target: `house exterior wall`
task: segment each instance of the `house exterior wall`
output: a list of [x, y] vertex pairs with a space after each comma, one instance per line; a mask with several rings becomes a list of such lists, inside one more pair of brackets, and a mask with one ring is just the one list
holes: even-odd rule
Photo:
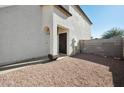
[[[49, 16], [49, 14], [46, 14], [45, 11], [42, 11], [42, 7], [38, 6], [9, 6], [11, 7], [1, 8], [0, 9], [0, 65], [7, 64], [12, 62], [29, 58], [39, 57], [42, 56], [46, 56], [49, 52], [50, 49], [49, 44], [49, 35], [47, 35], [45, 31], [44, 32], [42, 27], [46, 24], [45, 23], [43, 17], [43, 16], [47, 17], [45, 18], [46, 20]], [[48, 21], [47, 22], [48, 24]], [[49, 23], [50, 25], [50, 22]]]
[[[53, 6], [46, 6], [48, 5], [42, 6], [28, 6], [23, 5], [25, 6], [20, 5], [22, 6], [14, 6], [4, 7], [0, 8], [0, 65], [10, 64], [11, 63], [30, 58], [45, 56], [49, 54], [56, 55], [58, 55], [58, 38], [57, 27], [60, 26], [66, 28], [67, 36], [67, 55], [72, 55], [79, 51], [79, 40], [89, 40], [90, 38], [90, 27], [92, 25], [88, 23], [84, 16], [82, 17], [78, 12], [73, 6], [65, 6], [69, 11], [72, 15], [71, 17], [67, 17], [65, 14]], [[49, 32], [46, 32], [45, 29], [47, 27], [49, 28]]]
[[[53, 23], [55, 27], [54, 31], [56, 32], [58, 30], [56, 29], [58, 25], [60, 25], [69, 29], [67, 32], [67, 55], [72, 55], [78, 52], [79, 52], [79, 40], [87, 40], [91, 39], [91, 35], [90, 31], [91, 27], [91, 24], [88, 23], [84, 16], [82, 17], [78, 12], [73, 6], [69, 6], [69, 12], [73, 15], [70, 17], [68, 17], [65, 15], [60, 11], [56, 8], [54, 8], [53, 17]], [[56, 38], [55, 36], [54, 38]]]

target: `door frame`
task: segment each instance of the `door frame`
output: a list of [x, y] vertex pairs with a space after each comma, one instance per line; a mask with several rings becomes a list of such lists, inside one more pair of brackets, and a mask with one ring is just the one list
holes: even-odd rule
[[64, 33], [59, 33], [58, 36], [58, 53], [60, 54], [59, 48], [60, 50], [59, 41], [59, 35], [64, 34], [65, 33], [66, 35], [66, 53], [65, 53], [67, 56], [67, 43], [68, 45], [67, 40], [68, 40], [67, 37], [67, 32], [63, 32]]
[[67, 31], [68, 32], [63, 32], [61, 33], [61, 32], [57, 34], [57, 42], [58, 40], [57, 44], [58, 48], [57, 46], [58, 49], [57, 50], [59, 56], [59, 34], [65, 33], [67, 34], [66, 37], [67, 35], [66, 40], [66, 44], [67, 42], [66, 47], [66, 55], [69, 55], [69, 32]]
[[[69, 55], [69, 30], [70, 32], [69, 28], [59, 25], [57, 25], [57, 52], [59, 56], [59, 34], [64, 33], [68, 34], [65, 36], [67, 36], [66, 39], [66, 44], [67, 42], [66, 47], [66, 55]], [[58, 30], [59, 27], [64, 29], [64, 31], [62, 31], [62, 32]]]

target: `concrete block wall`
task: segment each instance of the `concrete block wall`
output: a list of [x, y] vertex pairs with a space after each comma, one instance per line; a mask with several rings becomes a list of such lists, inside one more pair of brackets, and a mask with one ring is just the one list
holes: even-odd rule
[[122, 38], [113, 38], [109, 39], [105, 39], [91, 40], [84, 40], [80, 41], [81, 52], [84, 53], [88, 53], [98, 55], [111, 57], [118, 58], [124, 58], [124, 39]]
[[123, 60], [124, 58], [124, 36], [122, 39], [122, 43], [123, 51]]

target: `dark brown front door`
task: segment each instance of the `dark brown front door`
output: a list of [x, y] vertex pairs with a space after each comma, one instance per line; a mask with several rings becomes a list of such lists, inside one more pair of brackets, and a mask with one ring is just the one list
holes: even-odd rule
[[59, 34], [59, 53], [63, 53], [66, 54], [67, 52], [66, 53], [67, 49], [67, 33], [61, 33], [63, 34]]

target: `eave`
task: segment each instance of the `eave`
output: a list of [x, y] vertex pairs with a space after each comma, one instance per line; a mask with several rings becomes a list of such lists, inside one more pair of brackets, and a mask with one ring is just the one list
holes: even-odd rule
[[62, 12], [67, 16], [69, 17], [73, 15], [66, 9], [61, 5], [55, 5], [56, 8]]
[[91, 25], [92, 24], [93, 24], [86, 14], [84, 12], [80, 7], [79, 5], [75, 5], [77, 8], [82, 14], [83, 15], [84, 15]]

